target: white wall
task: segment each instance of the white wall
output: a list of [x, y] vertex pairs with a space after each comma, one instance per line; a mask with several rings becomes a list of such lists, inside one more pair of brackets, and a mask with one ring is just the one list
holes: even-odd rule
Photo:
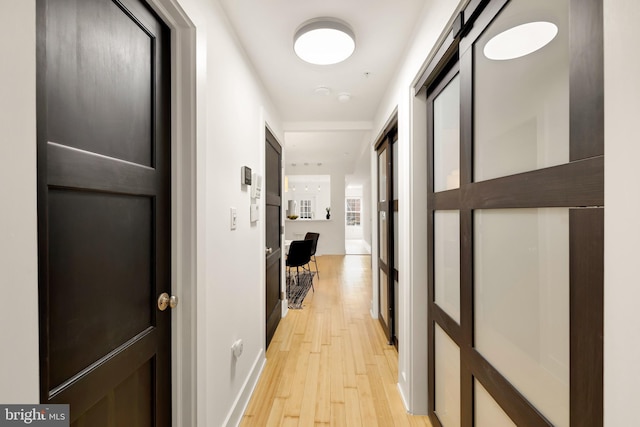
[[371, 137], [368, 132], [363, 139], [362, 144], [362, 150], [356, 164], [353, 174], [348, 177], [347, 182], [353, 184], [361, 185], [362, 189], [362, 199], [361, 206], [362, 210], [361, 214], [362, 238], [371, 249], [372, 242], [372, 215], [374, 215], [371, 194], [372, 189], [371, 172], [371, 152], [370, 141]]
[[[399, 216], [400, 302], [398, 319], [399, 359], [398, 381], [399, 387], [409, 411], [424, 415], [427, 411], [426, 335], [424, 331], [426, 316], [424, 309], [427, 300], [426, 263], [426, 193], [426, 138], [421, 123], [426, 114], [423, 101], [414, 97], [412, 89], [414, 81], [420, 74], [426, 58], [459, 5], [460, 0], [430, 0], [425, 2], [422, 18], [414, 31], [412, 43], [407, 47], [404, 60], [397, 70], [395, 79], [391, 84], [376, 114], [374, 122], [373, 145], [397, 107], [398, 120]], [[377, 259], [374, 253], [377, 218], [373, 215], [372, 228], [374, 236], [372, 248], [374, 295], [372, 314], [377, 316]], [[375, 177], [376, 165], [372, 157], [373, 183], [377, 182]]]
[[[197, 364], [198, 426], [236, 424], [264, 361], [264, 215], [256, 225], [249, 222], [249, 189], [240, 185], [240, 166], [247, 165], [264, 176], [264, 128], [266, 122], [282, 142], [280, 120], [237, 42], [216, 2], [185, 0], [179, 2], [196, 26], [197, 80], [195, 90], [197, 101], [198, 252], [197, 325], [198, 345]], [[35, 69], [35, 0], [11, 0], [0, 5], [0, 50], [9, 58], [0, 65], [0, 79], [5, 82], [0, 99], [0, 175], [3, 183], [0, 190], [4, 209], [0, 209], [0, 288], [6, 303], [0, 313], [2, 349], [0, 353], [0, 403], [37, 402], [39, 398], [37, 300]], [[238, 338], [244, 339], [244, 353], [237, 363], [233, 362], [230, 346]], [[238, 208], [238, 228], [234, 231], [229, 230], [229, 210], [231, 206]]]
[[[221, 425], [230, 412], [264, 347], [262, 293], [263, 263], [263, 220], [255, 228], [248, 225], [248, 194], [239, 185], [239, 167], [246, 164], [259, 171], [263, 169], [263, 117], [280, 134], [275, 114], [215, 5], [192, 0], [181, 2], [198, 27], [198, 126], [199, 152], [207, 157], [198, 167], [206, 167], [206, 180], [200, 180], [198, 194], [209, 194], [200, 230], [205, 243], [200, 243], [199, 265], [209, 265], [201, 275], [206, 285], [197, 294], [202, 308], [198, 314], [199, 358], [199, 426]], [[7, 302], [0, 311], [2, 350], [0, 354], [0, 402], [37, 402], [38, 392], [35, 112], [35, 0], [7, 0], [0, 5], [0, 50], [11, 60], [0, 63], [0, 78], [4, 83], [0, 100], [0, 198], [5, 208], [0, 210], [0, 291]], [[637, 265], [640, 224], [637, 219], [640, 203], [634, 184], [640, 180], [640, 171], [635, 164], [640, 154], [635, 123], [640, 111], [633, 95], [640, 92], [640, 57], [629, 47], [629, 37], [636, 33], [635, 22], [640, 14], [640, 4], [633, 0], [604, 0], [605, 22], [605, 194], [605, 427], [627, 425], [637, 418], [635, 410], [640, 367], [640, 344], [633, 338], [640, 335], [640, 316], [636, 307], [640, 298]], [[410, 267], [418, 268], [427, 251], [418, 245], [424, 238], [407, 239], [410, 235], [420, 236], [421, 179], [418, 168], [421, 161], [419, 125], [411, 120], [411, 113], [423, 108], [421, 98], [413, 98], [409, 88], [425, 57], [457, 5], [457, 0], [430, 0], [407, 57], [378, 112], [375, 128], [379, 131], [397, 104], [398, 108], [401, 170], [408, 171], [400, 177], [401, 251], [407, 254], [401, 268], [411, 273], [413, 288], [401, 295], [404, 313], [401, 320], [399, 386], [411, 410], [421, 412], [423, 380], [416, 381], [427, 354], [407, 348], [409, 341], [416, 345], [425, 323], [416, 320], [417, 313], [407, 299], [420, 293], [424, 282]], [[245, 353], [237, 365], [232, 366], [229, 347], [235, 336], [245, 339]], [[226, 230], [229, 206], [237, 206], [240, 220], [237, 232]], [[241, 260], [247, 246], [255, 251], [250, 262]]]
[[604, 426], [615, 427], [637, 423], [637, 398], [639, 394], [640, 372], [640, 341], [640, 311], [637, 306], [640, 299], [640, 284], [638, 267], [640, 234], [640, 201], [638, 186], [640, 180], [638, 132], [637, 124], [640, 113], [637, 97], [640, 92], [640, 56], [637, 49], [630, 48], [637, 34], [637, 22], [640, 15], [640, 3], [635, 0], [604, 0], [605, 60], [605, 252], [604, 383]]
[[35, 0], [7, 0], [0, 4], [0, 51], [5, 59], [0, 62], [0, 127], [0, 197], [2, 208], [0, 212], [0, 293], [4, 302], [0, 311], [0, 341], [2, 345], [0, 352], [0, 403], [36, 403], [39, 399], [38, 308], [37, 300], [36, 163], [35, 36]]
[[326, 209], [327, 207], [331, 208], [331, 184], [329, 175], [315, 175], [311, 176], [305, 175], [287, 175], [289, 186], [288, 191], [285, 190], [284, 197], [284, 210], [288, 209], [288, 201], [296, 201], [296, 208], [294, 212], [289, 212], [289, 215], [296, 215], [300, 216], [301, 200], [311, 200], [311, 219], [325, 219], [327, 214]]
[[307, 166], [297, 165], [293, 171], [291, 166], [286, 166], [285, 173], [289, 175], [295, 172], [296, 175], [330, 175], [331, 185], [331, 219], [306, 221], [298, 220], [285, 220], [285, 239], [290, 240], [296, 239], [308, 232], [316, 232], [320, 233], [316, 255], [340, 255], [345, 253], [345, 231], [344, 227], [345, 213], [344, 203], [346, 166], [340, 163], [335, 164], [311, 165]]
[[[198, 73], [196, 95], [198, 99], [197, 124], [199, 155], [206, 159], [198, 166], [204, 169], [198, 192], [205, 216], [199, 224], [198, 235], [204, 240], [197, 262], [202, 269], [198, 285], [198, 299], [201, 303], [198, 312], [198, 379], [204, 383], [198, 390], [198, 426], [233, 425], [239, 420], [254, 382], [263, 365], [265, 348], [264, 264], [264, 197], [260, 198], [261, 218], [257, 223], [250, 223], [250, 187], [240, 184], [240, 169], [245, 165], [264, 177], [265, 121], [277, 138], [282, 142], [281, 123], [250, 63], [247, 59], [217, 2], [196, 0], [180, 0], [181, 5], [196, 25]], [[244, 353], [236, 362], [230, 348], [238, 338], [244, 341]], [[237, 208], [237, 230], [230, 230], [230, 207]]]

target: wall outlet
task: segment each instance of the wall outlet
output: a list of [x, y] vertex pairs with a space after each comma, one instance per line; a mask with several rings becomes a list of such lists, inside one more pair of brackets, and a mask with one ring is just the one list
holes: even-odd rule
[[235, 230], [237, 227], [237, 209], [233, 207], [231, 207], [230, 210], [230, 228], [231, 230]]
[[233, 354], [236, 359], [240, 357], [242, 355], [243, 351], [243, 340], [239, 339], [233, 343], [231, 347]]

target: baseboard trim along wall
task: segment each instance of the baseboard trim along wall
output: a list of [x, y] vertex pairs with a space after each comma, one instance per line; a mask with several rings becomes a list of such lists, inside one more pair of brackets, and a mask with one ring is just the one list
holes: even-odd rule
[[248, 405], [248, 404], [266, 363], [265, 353], [262, 349], [258, 355], [249, 374], [228, 415], [223, 424], [223, 426], [228, 427], [233, 426], [238, 427]]

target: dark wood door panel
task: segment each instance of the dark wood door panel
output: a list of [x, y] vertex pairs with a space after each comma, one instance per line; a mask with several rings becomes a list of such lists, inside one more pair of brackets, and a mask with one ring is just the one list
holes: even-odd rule
[[51, 387], [56, 387], [152, 325], [155, 312], [152, 302], [157, 290], [152, 282], [154, 261], [152, 228], [153, 204], [151, 199], [143, 197], [52, 189], [49, 193], [49, 287], [50, 381]]
[[282, 304], [281, 295], [281, 258], [282, 254], [281, 249], [281, 147], [268, 129], [266, 129], [265, 154], [265, 181], [264, 186], [265, 192], [265, 244], [267, 249], [266, 258], [265, 288], [266, 336], [266, 346], [268, 347], [281, 318], [281, 308]]
[[171, 424], [170, 311], [159, 312], [156, 301], [161, 292], [170, 292], [171, 273], [170, 114], [170, 31], [142, 0], [37, 0], [38, 36], [37, 100], [38, 104], [38, 179], [41, 402], [70, 403], [72, 425], [97, 427], [114, 425], [167, 426]]
[[64, 385], [51, 391], [51, 395], [48, 401], [52, 403], [70, 404], [71, 420], [76, 420], [111, 392], [128, 377], [146, 363], [153, 360], [154, 372], [154, 378], [157, 378], [157, 371], [158, 361], [157, 354], [158, 348], [157, 343], [159, 339], [156, 328], [149, 328], [77, 375]]
[[157, 176], [155, 169], [88, 152], [49, 142], [47, 146], [47, 156], [48, 166], [47, 177], [49, 185], [68, 188], [79, 187], [84, 189], [97, 191], [145, 195], [151, 195], [155, 193]]
[[70, 425], [74, 427], [89, 427], [106, 424], [111, 425], [119, 425], [114, 423], [117, 420], [129, 420], [127, 425], [139, 427], [150, 427], [154, 425], [153, 402], [149, 397], [153, 391], [154, 361], [150, 359], [118, 385], [108, 394], [86, 411]]
[[[49, 4], [50, 23], [47, 27], [47, 102], [49, 118], [48, 129], [50, 141], [148, 166], [153, 166], [153, 102], [152, 91], [154, 87], [155, 33], [159, 32], [159, 28], [146, 28], [119, 3], [101, 0], [89, 0], [74, 2], [53, 2]], [[68, 49], [70, 43], [74, 49]]]

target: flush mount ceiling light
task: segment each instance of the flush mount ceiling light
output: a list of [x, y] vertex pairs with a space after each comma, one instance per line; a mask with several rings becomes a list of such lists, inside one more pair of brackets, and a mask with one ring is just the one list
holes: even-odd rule
[[316, 94], [326, 96], [330, 94], [331, 93], [331, 89], [325, 86], [319, 86], [315, 88], [314, 91]]
[[355, 49], [355, 35], [347, 23], [335, 18], [315, 18], [302, 24], [295, 33], [294, 38], [294, 50], [299, 58], [307, 62], [319, 65], [327, 65], [339, 63], [351, 56]]
[[555, 24], [548, 22], [541, 21], [539, 22], [531, 22], [514, 27], [498, 34], [488, 41], [484, 48], [484, 54], [488, 59], [497, 60], [506, 60], [518, 58], [532, 53], [540, 49], [552, 41], [558, 33], [558, 28]]
[[338, 94], [338, 101], [342, 103], [346, 103], [350, 101], [352, 95], [346, 92], [341, 92], [343, 93]]

